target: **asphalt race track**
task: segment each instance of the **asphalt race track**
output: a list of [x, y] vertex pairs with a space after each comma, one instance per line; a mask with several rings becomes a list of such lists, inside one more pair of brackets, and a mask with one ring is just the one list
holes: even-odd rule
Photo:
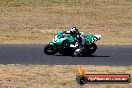
[[53, 65], [109, 65], [111, 66], [132, 65], [132, 45], [126, 46], [117, 46], [119, 45], [114, 46], [110, 45], [106, 45], [98, 46], [98, 48], [97, 50], [92, 56], [88, 57], [73, 57], [69, 56], [53, 55], [47, 55], [43, 53], [43, 51], [44, 45], [0, 45], [0, 64], [36, 64]]

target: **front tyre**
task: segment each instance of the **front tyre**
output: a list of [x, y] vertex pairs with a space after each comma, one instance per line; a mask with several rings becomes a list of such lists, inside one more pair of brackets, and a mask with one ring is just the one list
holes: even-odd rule
[[45, 46], [44, 49], [44, 53], [48, 55], [54, 55], [55, 53], [55, 47], [52, 45], [49, 44]]

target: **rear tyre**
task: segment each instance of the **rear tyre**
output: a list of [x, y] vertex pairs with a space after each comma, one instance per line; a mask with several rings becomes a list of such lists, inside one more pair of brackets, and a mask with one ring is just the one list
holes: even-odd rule
[[54, 46], [48, 44], [48, 46], [47, 44], [44, 48], [44, 53], [48, 55], [54, 55], [56, 53], [55, 50]]
[[96, 51], [97, 47], [97, 46], [94, 42], [92, 45], [91, 43], [90, 50], [90, 55], [91, 55]]
[[83, 55], [85, 56], [89, 56], [93, 54], [96, 50], [97, 49], [97, 45], [94, 43], [91, 44], [87, 46], [89, 47], [86, 47], [86, 53], [85, 51]]

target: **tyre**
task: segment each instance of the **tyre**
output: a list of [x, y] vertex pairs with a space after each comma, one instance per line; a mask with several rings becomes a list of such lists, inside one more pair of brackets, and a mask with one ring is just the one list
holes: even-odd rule
[[90, 45], [90, 55], [91, 55], [96, 51], [97, 47], [95, 43], [94, 43]]
[[95, 43], [91, 43], [93, 44], [88, 45], [85, 50], [86, 50], [83, 55], [84, 56], [90, 56], [91, 55], [96, 51], [97, 47]]
[[44, 53], [48, 55], [54, 55], [56, 53], [55, 50], [54, 46], [48, 44], [48, 46], [47, 44], [44, 48]]
[[76, 79], [77, 83], [81, 85], [85, 84], [86, 82], [86, 78], [83, 76], [78, 76]]

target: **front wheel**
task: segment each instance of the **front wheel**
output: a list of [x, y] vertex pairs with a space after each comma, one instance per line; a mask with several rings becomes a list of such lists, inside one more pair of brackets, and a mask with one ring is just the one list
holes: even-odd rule
[[45, 46], [44, 49], [44, 53], [48, 55], [53, 55], [57, 52], [55, 52], [55, 47], [49, 44]]

